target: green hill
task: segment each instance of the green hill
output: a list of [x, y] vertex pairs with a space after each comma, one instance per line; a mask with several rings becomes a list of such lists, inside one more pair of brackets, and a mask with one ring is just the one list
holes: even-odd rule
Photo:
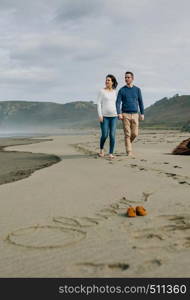
[[[39, 128], [37, 129], [50, 128], [81, 128], [98, 127], [97, 107], [91, 100], [90, 102], [84, 101], [77, 101], [64, 104], [51, 102], [23, 101], [0, 101], [0, 128], [1, 130], [9, 128], [14, 129], [25, 129], [23, 130]], [[145, 109], [145, 121], [140, 123], [143, 128], [163, 128], [167, 129], [176, 128], [181, 128], [190, 131], [190, 95], [176, 95], [170, 98], [164, 98], [156, 102], [152, 105]], [[122, 128], [122, 123], [118, 121], [118, 127]]]
[[145, 109], [145, 121], [143, 122], [143, 126], [146, 127], [151, 126], [155, 127], [172, 128], [178, 128], [182, 127], [189, 121], [190, 117], [190, 95], [186, 95], [178, 96], [180, 95], [176, 95], [170, 98], [164, 98], [156, 102], [152, 105]]
[[182, 126], [182, 131], [185, 131], [190, 132], [190, 120], [186, 123], [185, 123], [183, 127]]
[[47, 127], [62, 128], [79, 127], [77, 126], [84, 127], [88, 126], [93, 127], [97, 122], [97, 114], [96, 105], [92, 102], [80, 101], [63, 104], [56, 103], [50, 102], [41, 102], [19, 101], [0, 101], [0, 127], [5, 128], [9, 127], [14, 128], [14, 127], [22, 129], [23, 128]]

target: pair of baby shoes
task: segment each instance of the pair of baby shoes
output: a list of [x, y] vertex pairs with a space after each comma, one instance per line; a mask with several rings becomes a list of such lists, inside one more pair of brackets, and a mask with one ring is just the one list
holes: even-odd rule
[[126, 214], [127, 214], [128, 218], [129, 217], [144, 216], [147, 215], [147, 210], [142, 206], [137, 206], [136, 208], [132, 207], [129, 207]]

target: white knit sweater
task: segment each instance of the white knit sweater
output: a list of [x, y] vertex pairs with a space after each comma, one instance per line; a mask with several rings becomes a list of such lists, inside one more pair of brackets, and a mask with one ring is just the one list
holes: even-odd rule
[[117, 116], [116, 106], [116, 102], [117, 94], [115, 89], [112, 91], [102, 88], [99, 92], [98, 94], [97, 101], [97, 106], [98, 116], [100, 117], [105, 116], [110, 117]]

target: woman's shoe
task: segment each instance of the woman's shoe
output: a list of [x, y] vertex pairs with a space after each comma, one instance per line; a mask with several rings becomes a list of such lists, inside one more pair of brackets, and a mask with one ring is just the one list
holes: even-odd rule
[[136, 209], [136, 214], [139, 216], [143, 216], [147, 215], [147, 210], [142, 206], [137, 206]]
[[114, 159], [116, 157], [114, 155], [110, 154], [109, 155], [109, 159]]
[[131, 207], [130, 206], [127, 210], [127, 216], [130, 217], [136, 217], [136, 212], [135, 208]]

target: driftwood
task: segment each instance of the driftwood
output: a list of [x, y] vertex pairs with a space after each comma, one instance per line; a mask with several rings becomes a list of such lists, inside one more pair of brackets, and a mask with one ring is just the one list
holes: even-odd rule
[[172, 154], [179, 155], [190, 155], [190, 138], [187, 139], [182, 141], [172, 152]]

